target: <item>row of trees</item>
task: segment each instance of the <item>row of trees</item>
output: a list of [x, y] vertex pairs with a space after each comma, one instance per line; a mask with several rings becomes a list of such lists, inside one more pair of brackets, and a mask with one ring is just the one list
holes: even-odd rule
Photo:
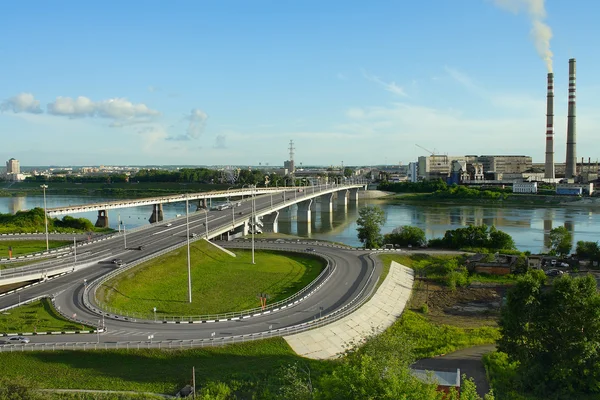
[[365, 206], [360, 209], [357, 223], [358, 239], [368, 248], [377, 248], [385, 244], [392, 244], [402, 246], [422, 246], [426, 244], [430, 247], [452, 249], [477, 248], [495, 250], [516, 250], [516, 244], [510, 235], [493, 227], [482, 226], [470, 226], [446, 231], [443, 238], [432, 239], [427, 242], [424, 231], [418, 227], [410, 226], [404, 226], [394, 229], [390, 234], [381, 235], [381, 227], [385, 221], [385, 213], [379, 206]]

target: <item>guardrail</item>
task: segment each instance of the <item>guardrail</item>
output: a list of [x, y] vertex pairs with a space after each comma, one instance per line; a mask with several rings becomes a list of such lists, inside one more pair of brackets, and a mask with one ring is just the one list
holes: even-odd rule
[[212, 333], [210, 338], [184, 340], [144, 341], [130, 341], [105, 343], [91, 342], [40, 343], [0, 345], [0, 352], [31, 351], [95, 350], [129, 349], [186, 349], [221, 346], [229, 344], [241, 343], [275, 337], [287, 336], [327, 325], [351, 314], [363, 305], [370, 298], [377, 285], [372, 285], [368, 294], [363, 295], [372, 279], [375, 269], [373, 268], [366, 283], [356, 296], [344, 307], [319, 318], [315, 315], [314, 319], [297, 325], [248, 334], [217, 337], [217, 331]]
[[[153, 313], [143, 314], [144, 313], [127, 312], [109, 306], [97, 299], [96, 293], [98, 288], [111, 278], [124, 272], [123, 268], [114, 271], [102, 277], [88, 285], [84, 291], [84, 305], [93, 311], [104, 315], [108, 315], [112, 314], [120, 319], [130, 319], [140, 322], [137, 320], [152, 322], [173, 323], [214, 322], [230, 320], [237, 320], [278, 311], [291, 307], [308, 297], [323, 284], [328, 280], [331, 275], [336, 271], [336, 265], [329, 258], [324, 255], [319, 254], [319, 256], [325, 259], [327, 263], [325, 268], [315, 279], [302, 289], [291, 296], [287, 298], [271, 304], [264, 308], [260, 307], [240, 311], [217, 314], [210, 314], [194, 316], [171, 316], [159, 314], [155, 316]], [[132, 268], [154, 257], [149, 256], [128, 265], [126, 269]], [[93, 299], [96, 305], [89, 303], [89, 291], [93, 288]], [[170, 248], [157, 253], [156, 257], [173, 250]], [[293, 249], [282, 249], [285, 251], [304, 253], [302, 250]], [[271, 249], [282, 250], [281, 248], [271, 247], [262, 247], [266, 249]], [[175, 245], [179, 247], [183, 246]]]

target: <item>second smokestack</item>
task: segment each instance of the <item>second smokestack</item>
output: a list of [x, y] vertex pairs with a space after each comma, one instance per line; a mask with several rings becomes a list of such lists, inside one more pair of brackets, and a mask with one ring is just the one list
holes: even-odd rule
[[554, 179], [555, 177], [554, 155], [553, 134], [553, 101], [554, 97], [553, 82], [553, 73], [548, 73], [547, 80], [547, 115], [546, 142], [545, 174], [545, 179]]
[[573, 58], [569, 60], [569, 86], [568, 109], [567, 139], [566, 154], [566, 161], [565, 178], [574, 178], [576, 175], [576, 60]]

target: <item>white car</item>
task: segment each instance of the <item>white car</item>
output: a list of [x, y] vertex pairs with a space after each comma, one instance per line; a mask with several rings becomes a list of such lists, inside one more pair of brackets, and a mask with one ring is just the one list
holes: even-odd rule
[[169, 227], [173, 226], [172, 225], [172, 223], [168, 223], [164, 226]]
[[11, 342], [25, 343], [26, 344], [30, 342], [30, 339], [25, 337], [20, 336], [16, 336], [14, 337], [10, 337], [9, 340]]

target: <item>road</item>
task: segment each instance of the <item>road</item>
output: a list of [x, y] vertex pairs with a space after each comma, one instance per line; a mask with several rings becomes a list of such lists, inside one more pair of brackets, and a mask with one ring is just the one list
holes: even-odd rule
[[[154, 340], [186, 340], [216, 337], [247, 334], [286, 327], [313, 320], [321, 314], [326, 315], [345, 306], [359, 294], [366, 296], [375, 285], [382, 269], [380, 263], [367, 252], [333, 247], [314, 246], [317, 251], [336, 265], [335, 271], [327, 282], [314, 294], [293, 307], [266, 315], [253, 317], [241, 320], [201, 324], [166, 324], [150, 322], [133, 322], [109, 319], [104, 320], [107, 331], [99, 335], [56, 335], [32, 336], [31, 344], [98, 341], [105, 343], [146, 340], [149, 335], [154, 335]], [[99, 323], [101, 317], [86, 308], [83, 304], [84, 279], [89, 283], [112, 271], [117, 267], [109, 261], [114, 258], [119, 258], [128, 263], [186, 240], [186, 227], [184, 218], [167, 222], [127, 234], [127, 248], [124, 236], [92, 244], [84, 248], [88, 253], [83, 261], [78, 258], [78, 265], [86, 262], [89, 266], [55, 279], [0, 298], [0, 308], [15, 304], [20, 300], [24, 301], [44, 294], [55, 294], [55, 302], [62, 312], [95, 325]], [[250, 201], [244, 200], [240, 207], [219, 211], [199, 212], [190, 215], [190, 233], [205, 234], [207, 219], [209, 228], [230, 223], [234, 213], [248, 216], [251, 211]], [[258, 211], [283, 202], [283, 199], [266, 195], [256, 198], [256, 207]], [[303, 251], [307, 245], [294, 242], [269, 243], [280, 250], [292, 249]], [[235, 247], [248, 247], [249, 243], [230, 243], [226, 246]], [[63, 263], [73, 263], [72, 257], [68, 257]], [[264, 245], [258, 241], [255, 248], [259, 249]], [[132, 250], [141, 245], [143, 250]]]

